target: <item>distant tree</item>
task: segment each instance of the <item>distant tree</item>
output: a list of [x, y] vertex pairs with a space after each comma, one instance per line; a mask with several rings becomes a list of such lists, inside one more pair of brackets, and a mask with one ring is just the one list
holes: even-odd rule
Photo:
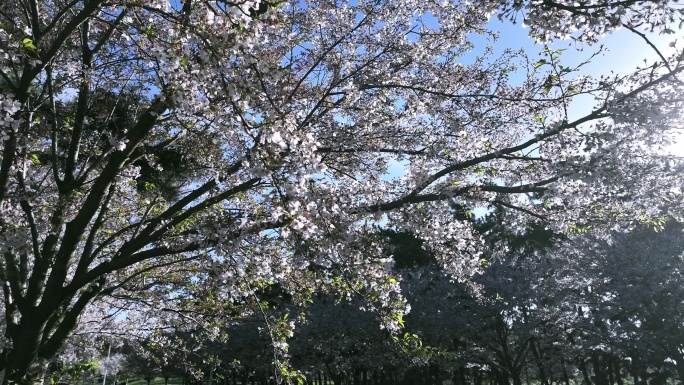
[[144, 344], [129, 345], [125, 350], [125, 370], [128, 370], [129, 375], [133, 374], [141, 378], [146, 381], [148, 385], [158, 376], [160, 375], [160, 368], [158, 363]]
[[684, 267], [684, 225], [674, 221], [667, 221], [659, 232], [648, 226], [638, 226], [631, 232], [617, 232], [606, 238], [593, 236], [583, 237], [562, 251], [569, 258], [577, 259], [572, 276], [565, 270], [566, 280], [576, 280], [575, 292], [584, 294], [578, 304], [582, 309], [583, 317], [592, 322], [585, 327], [592, 333], [587, 336], [589, 347], [597, 351], [611, 351], [621, 359], [617, 362], [628, 360], [632, 363], [625, 367], [635, 383], [646, 383], [651, 375], [648, 371], [672, 371], [677, 373], [680, 381], [684, 381], [684, 322], [684, 283], [681, 272]]
[[375, 313], [360, 297], [349, 301], [343, 298], [340, 302], [333, 296], [319, 299], [306, 309], [306, 321], [297, 327], [297, 332], [292, 341], [293, 366], [302, 370], [313, 378], [322, 373], [336, 385], [348, 383], [359, 384], [369, 384], [372, 378], [383, 382], [392, 377], [401, 377], [404, 371], [402, 367], [410, 362], [408, 357], [402, 354], [394, 344], [390, 334], [380, 329], [380, 321]]

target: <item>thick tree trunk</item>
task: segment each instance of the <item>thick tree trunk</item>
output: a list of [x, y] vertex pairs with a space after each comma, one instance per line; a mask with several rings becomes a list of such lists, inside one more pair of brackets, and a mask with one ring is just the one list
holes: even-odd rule
[[27, 344], [23, 345], [14, 343], [15, 347], [8, 352], [6, 365], [3, 378], [2, 385], [29, 385], [42, 384], [47, 366], [47, 361], [39, 358], [37, 354], [38, 348], [38, 340], [34, 346], [28, 338]]

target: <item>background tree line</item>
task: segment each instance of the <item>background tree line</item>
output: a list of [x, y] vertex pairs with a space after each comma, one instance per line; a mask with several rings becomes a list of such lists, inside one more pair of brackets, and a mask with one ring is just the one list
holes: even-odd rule
[[[670, 382], [684, 382], [684, 284], [681, 272], [684, 267], [684, 225], [671, 219], [659, 227], [636, 225], [631, 231], [612, 234], [611, 239], [602, 239], [588, 233], [569, 237], [546, 229], [542, 223], [531, 223], [521, 232], [514, 232], [500, 223], [504, 211], [500, 208], [475, 221], [491, 252], [482, 257], [483, 272], [467, 282], [456, 282], [439, 269], [433, 257], [421, 247], [421, 241], [410, 234], [386, 230], [381, 231], [386, 240], [386, 254], [394, 256], [393, 271], [411, 305], [411, 312], [404, 318], [405, 334], [396, 337], [380, 329], [378, 319], [360, 299], [325, 295], [306, 308], [295, 307], [277, 285], [270, 285], [259, 296], [266, 313], [232, 321], [227, 343], [201, 343], [192, 351], [153, 346], [149, 342], [129, 342], [117, 350], [126, 366], [120, 366], [119, 375], [184, 379], [189, 384], [211, 381], [220, 384], [270, 384], [274, 382], [272, 349], [267, 320], [296, 318], [296, 333], [290, 342], [290, 361], [312, 384], [358, 385], [441, 384], [451, 380], [454, 384], [495, 385], [550, 384], [623, 385], [660, 385]], [[176, 332], [167, 338], [189, 341], [192, 334]]]

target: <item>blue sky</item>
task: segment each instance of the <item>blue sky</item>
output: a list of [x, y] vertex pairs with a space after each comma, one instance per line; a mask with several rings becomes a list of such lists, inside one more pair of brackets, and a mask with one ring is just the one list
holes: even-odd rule
[[[597, 45], [581, 44], [571, 40], [558, 40], [549, 45], [553, 49], [566, 49], [561, 56], [561, 61], [566, 64], [578, 64], [590, 58], [593, 53], [597, 51], [600, 45], [604, 45], [604, 52], [593, 58], [577, 75], [589, 75], [593, 77], [615, 73], [624, 75], [629, 73], [639, 66], [644, 66], [644, 59], [651, 65], [655, 60], [660, 60], [658, 56], [643, 38], [624, 28], [609, 35], [602, 37]], [[492, 41], [486, 36], [472, 34], [471, 39], [475, 44], [476, 49], [472, 57], [463, 57], [465, 63], [473, 59], [476, 54], [482, 53], [487, 45], [493, 45], [496, 58], [508, 48], [515, 50], [522, 49], [533, 58], [544, 49], [544, 45], [535, 43], [533, 39], [528, 36], [529, 29], [523, 27], [520, 23], [514, 24], [508, 21], [500, 21], [494, 17], [488, 24], [489, 29], [500, 33], [498, 40]], [[666, 56], [674, 49], [668, 45], [677, 39], [677, 46], [681, 47], [684, 42], [684, 31], [678, 31], [672, 35], [660, 35], [656, 33], [647, 34], [648, 39]], [[589, 113], [595, 104], [590, 96], [575, 99], [570, 107], [570, 119], [576, 118]], [[393, 163], [386, 177], [390, 179], [402, 176], [405, 164]], [[669, 151], [680, 156], [684, 156], [684, 135], [680, 145], [676, 145]], [[478, 215], [484, 214], [486, 210], [479, 208], [474, 211]], [[512, 81], [516, 82], [513, 76]]]
[[[650, 64], [660, 60], [657, 54], [647, 43], [643, 38], [624, 28], [613, 33], [602, 37], [597, 45], [580, 44], [569, 40], [557, 41], [550, 45], [554, 49], [561, 49], [566, 48], [561, 58], [564, 63], [571, 64], [576, 64], [586, 60], [598, 49], [599, 45], [604, 45], [605, 51], [593, 59], [590, 63], [583, 67], [580, 74], [595, 77], [602, 75], [609, 75], [612, 71], [618, 74], [626, 74], [633, 71], [638, 66], [644, 66], [644, 59]], [[539, 44], [535, 45], [534, 40], [528, 36], [529, 29], [525, 28], [520, 24], [514, 24], [493, 18], [489, 23], [489, 27], [493, 30], [500, 31], [500, 38], [494, 45], [496, 52], [501, 52], [506, 48], [523, 49], [530, 55], [539, 53], [544, 47]], [[675, 49], [668, 46], [676, 39], [678, 48], [684, 43], [684, 31], [679, 30], [675, 34], [661, 35], [657, 33], [647, 33], [648, 39], [666, 56]], [[570, 108], [571, 119], [588, 113], [595, 104], [589, 97], [581, 97], [574, 100]], [[671, 152], [684, 157], [684, 136], [680, 145], [673, 146]]]

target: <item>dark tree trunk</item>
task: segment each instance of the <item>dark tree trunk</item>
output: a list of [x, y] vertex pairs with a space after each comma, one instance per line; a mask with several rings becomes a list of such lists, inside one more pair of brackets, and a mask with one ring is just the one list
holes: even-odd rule
[[678, 375], [678, 377], [680, 385], [684, 385], [684, 363], [681, 363], [681, 365], [679, 360], [678, 359], [676, 368]]
[[645, 365], [641, 361], [641, 360], [637, 358], [636, 359], [634, 354], [631, 364], [632, 375], [634, 379], [634, 385], [647, 385], [648, 374]]
[[600, 354], [597, 352], [591, 352], [591, 359], [592, 365], [594, 372], [594, 378], [596, 385], [610, 385], [605, 371], [603, 365]]
[[440, 376], [440, 367], [437, 365], [430, 365], [430, 373], [432, 384], [437, 385], [441, 385]]
[[14, 325], [20, 331], [18, 336], [14, 336], [13, 340], [12, 349], [6, 352], [3, 385], [15, 384], [18, 385], [31, 385], [40, 377], [43, 365], [43, 361], [38, 357], [38, 351], [40, 344], [40, 336], [43, 332], [46, 323], [36, 320], [29, 320], [23, 317], [20, 325]]
[[481, 370], [475, 369], [474, 368], [475, 372], [474, 379], [474, 384], [477, 385], [482, 385], [482, 376], [483, 374]]
[[343, 377], [341, 374], [337, 373], [329, 373], [330, 377], [332, 380], [334, 385], [342, 385]]
[[620, 357], [614, 356], [613, 359], [613, 370], [615, 378], [617, 385], [624, 385], [621, 373], [621, 362], [619, 358]]
[[578, 357], [578, 365], [583, 376], [586, 385], [592, 385], [593, 383], [588, 373], [588, 371], [584, 359], [580, 357], [579, 359]]
[[637, 365], [634, 360], [632, 360], [631, 365], [631, 372], [633, 379], [633, 384], [636, 385], [641, 385], [641, 383], [639, 379], [638, 368], [637, 370]]
[[605, 356], [604, 357], [606, 364], [606, 369], [608, 377], [608, 382], [609, 380], [610, 385], [615, 385], [613, 366], [614, 363], [613, 360], [609, 358], [611, 357]]
[[565, 385], [570, 385], [570, 382], [565, 362], [562, 356], [561, 355], [560, 362], [562, 370], [563, 381]]
[[684, 362], [682, 362], [682, 356], [681, 358], [676, 360], [677, 362], [675, 367], [677, 372], [680, 385], [684, 385]]
[[540, 350], [533, 340], [529, 344], [535, 360], [539, 375], [539, 379], [542, 385], [549, 385], [546, 374], [542, 359]]
[[511, 372], [510, 374], [513, 385], [522, 385], [521, 370], [516, 370]]
[[466, 381], [463, 367], [459, 368], [459, 369], [452, 372], [452, 376], [451, 378], [454, 385], [465, 385]]
[[649, 384], [650, 385], [664, 385], [666, 384], [669, 377], [669, 375], [666, 370], [662, 372], [658, 372], [654, 373]]

